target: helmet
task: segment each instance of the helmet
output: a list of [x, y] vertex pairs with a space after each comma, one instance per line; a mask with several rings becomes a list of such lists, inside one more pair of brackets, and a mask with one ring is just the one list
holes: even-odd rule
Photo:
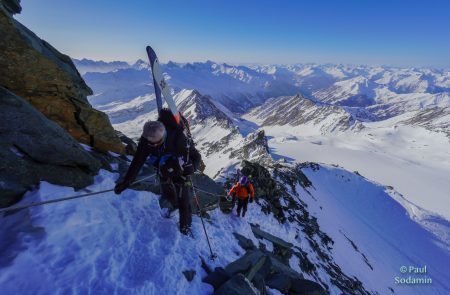
[[247, 180], [248, 181], [246, 176], [242, 176], [240, 179], [239, 183], [242, 185], [243, 185], [247, 184]]
[[149, 144], [153, 146], [157, 146], [161, 145], [165, 141], [167, 134], [165, 126], [160, 122], [158, 121], [149, 121], [144, 124], [142, 136], [143, 137], [148, 140]]

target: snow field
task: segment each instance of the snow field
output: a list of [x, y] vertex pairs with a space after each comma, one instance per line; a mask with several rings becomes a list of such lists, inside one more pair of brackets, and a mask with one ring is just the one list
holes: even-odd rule
[[432, 132], [420, 127], [398, 126], [381, 125], [380, 123], [369, 123], [374, 125], [357, 133], [350, 132], [322, 135], [308, 129], [304, 126], [289, 129], [285, 126], [265, 127], [266, 135], [270, 136], [269, 145], [273, 154], [285, 156], [299, 162], [309, 161], [330, 164], [336, 164], [350, 171], [357, 171], [367, 178], [387, 186], [392, 186], [407, 199], [420, 207], [431, 211], [450, 220], [450, 156], [448, 149], [449, 143], [444, 134]]
[[[321, 167], [319, 171], [313, 171], [309, 169], [303, 169], [307, 176], [314, 184], [314, 189], [310, 190], [315, 199], [302, 192], [302, 200], [307, 203], [311, 214], [316, 216], [321, 229], [329, 235], [335, 241], [332, 252], [335, 260], [346, 274], [355, 276], [361, 280], [366, 288], [370, 290], [377, 290], [382, 294], [388, 292], [387, 287], [392, 287], [397, 294], [446, 294], [450, 289], [448, 272], [450, 268], [449, 240], [441, 237], [438, 233], [433, 233], [416, 221], [403, 205], [393, 199], [384, 187], [373, 183], [361, 177], [342, 169]], [[397, 286], [394, 282], [394, 277], [402, 275], [398, 269], [403, 265], [410, 266], [422, 266], [427, 265], [428, 271], [427, 276], [433, 279], [433, 285], [413, 286]], [[444, 224], [447, 232], [450, 228], [450, 223], [444, 219], [434, 220], [438, 224]], [[361, 253], [355, 252], [346, 236], [356, 244]], [[373, 270], [365, 263], [362, 254], [366, 256]], [[301, 193], [304, 189], [299, 186], [297, 190]], [[418, 211], [422, 210], [416, 207]]]

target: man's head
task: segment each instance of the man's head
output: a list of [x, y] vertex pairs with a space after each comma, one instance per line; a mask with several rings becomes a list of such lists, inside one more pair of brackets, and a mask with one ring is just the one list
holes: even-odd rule
[[143, 137], [148, 140], [149, 144], [154, 146], [158, 146], [162, 144], [165, 140], [167, 135], [165, 126], [160, 122], [158, 121], [149, 121], [144, 124], [142, 136]]
[[239, 183], [242, 185], [246, 185], [248, 180], [247, 181], [247, 177], [246, 176], [242, 176], [240, 179]]

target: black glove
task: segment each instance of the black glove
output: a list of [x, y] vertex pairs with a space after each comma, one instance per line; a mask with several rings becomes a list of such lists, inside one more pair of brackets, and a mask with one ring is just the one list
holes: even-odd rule
[[249, 202], [251, 203], [255, 200], [253, 198], [250, 198]]
[[185, 176], [194, 174], [195, 170], [194, 166], [190, 162], [188, 163], [183, 165], [183, 175]]
[[117, 183], [114, 189], [115, 194], [120, 194], [125, 190], [128, 188], [129, 184], [124, 182], [120, 182], [118, 183]]

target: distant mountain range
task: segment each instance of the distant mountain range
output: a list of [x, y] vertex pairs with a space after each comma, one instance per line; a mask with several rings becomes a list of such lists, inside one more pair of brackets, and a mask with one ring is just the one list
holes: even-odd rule
[[[339, 117], [340, 130], [351, 127], [361, 121], [380, 121], [407, 113], [412, 117], [404, 122], [421, 122], [421, 125], [430, 127], [435, 125], [431, 121], [436, 121], [436, 117], [420, 115], [420, 119], [413, 119], [413, 112], [422, 112], [429, 113], [432, 108], [434, 115], [447, 117], [450, 104], [450, 75], [449, 71], [426, 68], [408, 68], [306, 64], [302, 65], [236, 66], [208, 61], [203, 63], [178, 63], [170, 62], [162, 66], [167, 80], [176, 94], [184, 89], [194, 89], [199, 93], [210, 96], [212, 100], [224, 106], [231, 112], [238, 115], [247, 114], [250, 110], [257, 117], [265, 116], [263, 125], [286, 124], [297, 125], [308, 120], [317, 122], [330, 115]], [[124, 62], [97, 62], [84, 59], [75, 63], [81, 72], [86, 72], [83, 76], [95, 93], [90, 99], [91, 103], [98, 108], [106, 110], [105, 105], [126, 103], [136, 98], [153, 93], [153, 86], [149, 74], [149, 65], [144, 61], [140, 60], [131, 65]], [[448, 131], [448, 120], [439, 120], [439, 129]], [[427, 117], [431, 122], [424, 122]]]
[[88, 72], [108, 72], [113, 71], [119, 69], [129, 68], [129, 64], [127, 62], [119, 61], [108, 62], [102, 61], [96, 61], [84, 58], [84, 59], [79, 60], [77, 59], [73, 59], [73, 61], [76, 66], [78, 70], [82, 75]]

